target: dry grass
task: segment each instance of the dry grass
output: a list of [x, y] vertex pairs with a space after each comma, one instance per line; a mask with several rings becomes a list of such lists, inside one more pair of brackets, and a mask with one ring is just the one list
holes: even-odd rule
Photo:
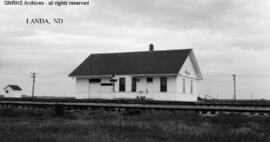
[[253, 141], [262, 142], [270, 141], [270, 116], [249, 116], [237, 114], [220, 114], [216, 116], [201, 116], [193, 112], [178, 112], [156, 111], [149, 111], [138, 113], [130, 113], [124, 112], [121, 116], [121, 128], [120, 125], [120, 116], [119, 112], [91, 111], [74, 111], [66, 113], [63, 117], [54, 117], [51, 112], [44, 110], [0, 110], [0, 142], [7, 142], [85, 142], [91, 141], [104, 142], [143, 142], [147, 141], [152, 142], [164, 141], [199, 142], [203, 141], [206, 142], [255, 142]]

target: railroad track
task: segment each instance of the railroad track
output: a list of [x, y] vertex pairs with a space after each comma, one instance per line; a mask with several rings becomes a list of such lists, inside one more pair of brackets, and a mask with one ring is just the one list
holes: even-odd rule
[[178, 102], [178, 103], [150, 103], [135, 103], [127, 102], [129, 103], [121, 102], [110, 102], [106, 101], [102, 102], [103, 101], [97, 102], [48, 102], [42, 101], [44, 102], [38, 101], [6, 101], [0, 100], [0, 108], [6, 108], [37, 109], [52, 109], [57, 113], [61, 114], [68, 110], [78, 109], [83, 110], [101, 109], [110, 111], [119, 110], [168, 110], [175, 111], [179, 110], [184, 111], [194, 111], [204, 113], [211, 112], [209, 113], [224, 112], [237, 112], [255, 114], [259, 114], [270, 115], [270, 105], [251, 105], [243, 104], [245, 105], [235, 104], [228, 104], [208, 103], [204, 103], [200, 102], [194, 103], [186, 103], [188, 102], [182, 103]]
[[200, 105], [219, 106], [238, 106], [265, 107], [270, 107], [270, 101], [265, 101], [257, 100], [253, 101], [247, 100], [235, 100], [237, 101], [231, 100], [204, 100], [196, 102], [189, 102], [169, 101], [149, 100], [124, 99], [76, 99], [65, 99], [39, 98], [34, 98], [33, 100], [30, 98], [0, 98], [0, 102], [3, 101], [16, 101], [23, 102], [27, 101], [36, 102], [61, 102], [67, 103], [65, 102], [80, 103], [109, 103], [128, 104], [154, 104], [158, 105], [162, 104], [167, 105]]

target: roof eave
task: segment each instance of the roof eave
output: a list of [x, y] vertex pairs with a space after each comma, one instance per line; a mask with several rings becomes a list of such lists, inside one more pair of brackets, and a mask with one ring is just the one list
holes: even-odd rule
[[[177, 73], [169, 73], [167, 74], [114, 74], [114, 75], [123, 76], [121, 75], [125, 76], [123, 75], [138, 76], [175, 76], [179, 74]], [[113, 75], [77, 75], [75, 76], [68, 76], [73, 78], [86, 77], [113, 77]]]

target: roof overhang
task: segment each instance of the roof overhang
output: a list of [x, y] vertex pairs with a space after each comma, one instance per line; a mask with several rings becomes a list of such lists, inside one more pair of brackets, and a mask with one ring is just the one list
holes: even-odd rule
[[71, 76], [69, 77], [76, 78], [93, 78], [108, 77], [114, 77], [115, 75], [118, 76], [142, 76], [140, 77], [147, 76], [176, 76], [179, 74], [117, 74], [113, 75], [96, 75], [82, 76]]
[[22, 90], [18, 85], [17, 87], [19, 88], [15, 89], [11, 86], [13, 85], [7, 85], [7, 86], [2, 89], [4, 90], [8, 90], [6, 89], [10, 88], [14, 91], [22, 91]]

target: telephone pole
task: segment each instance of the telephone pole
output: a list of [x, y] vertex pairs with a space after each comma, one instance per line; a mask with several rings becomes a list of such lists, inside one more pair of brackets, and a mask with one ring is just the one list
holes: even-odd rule
[[33, 79], [32, 92], [32, 101], [34, 98], [34, 92], [35, 82], [36, 74], [38, 73], [31, 73], [31, 76]]
[[233, 76], [234, 86], [234, 100], [236, 100], [236, 75], [235, 74], [231, 75]]

